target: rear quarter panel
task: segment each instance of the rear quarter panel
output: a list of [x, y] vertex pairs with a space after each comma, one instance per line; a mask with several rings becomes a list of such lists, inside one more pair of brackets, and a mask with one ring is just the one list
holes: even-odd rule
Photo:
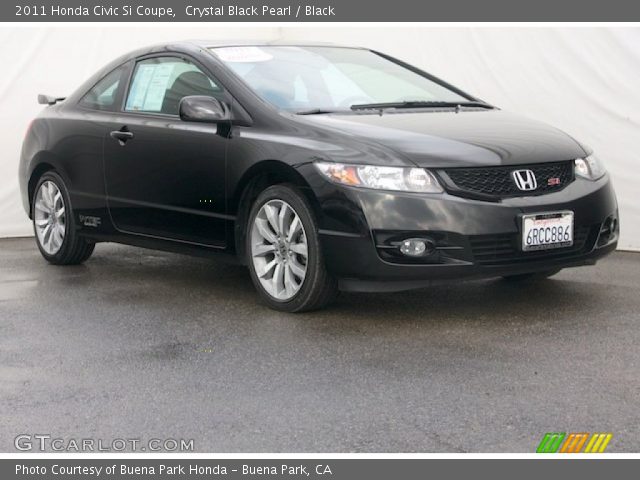
[[69, 191], [76, 221], [81, 214], [101, 217], [103, 223], [107, 218], [102, 157], [103, 144], [106, 128], [102, 122], [104, 113], [91, 112], [62, 105], [46, 108], [33, 122], [23, 144], [20, 166], [20, 183], [25, 210], [30, 214], [31, 198], [37, 179], [43, 171], [53, 169], [62, 177]]

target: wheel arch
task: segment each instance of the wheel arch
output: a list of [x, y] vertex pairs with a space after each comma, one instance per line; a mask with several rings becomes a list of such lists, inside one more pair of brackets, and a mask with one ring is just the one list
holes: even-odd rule
[[29, 177], [27, 185], [28, 201], [29, 208], [28, 215], [31, 220], [33, 217], [33, 198], [35, 191], [36, 186], [40, 178], [47, 172], [52, 171], [57, 171], [53, 164], [46, 161], [40, 161], [35, 167], [32, 171]]
[[238, 183], [228, 205], [230, 213], [235, 215], [235, 222], [233, 232], [233, 243], [238, 260], [242, 263], [246, 263], [244, 243], [246, 231], [246, 225], [250, 211], [254, 201], [262, 191], [270, 186], [280, 184], [290, 184], [299, 188], [311, 205], [316, 217], [320, 212], [320, 206], [310, 186], [304, 177], [293, 166], [278, 160], [263, 160], [247, 170]]
[[52, 171], [59, 175], [64, 183], [67, 189], [71, 190], [72, 183], [63, 159], [56, 153], [48, 149], [41, 149], [31, 156], [30, 161], [26, 162], [27, 166], [26, 172], [31, 172], [23, 178], [27, 178], [25, 187], [26, 189], [30, 219], [32, 214], [32, 203], [36, 185], [43, 174]]

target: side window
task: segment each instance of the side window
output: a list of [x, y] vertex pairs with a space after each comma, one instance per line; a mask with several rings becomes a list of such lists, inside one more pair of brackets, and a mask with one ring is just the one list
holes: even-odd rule
[[180, 100], [185, 96], [198, 95], [210, 96], [223, 99], [223, 90], [196, 66], [188, 61], [175, 57], [155, 57], [138, 62], [130, 86], [125, 106], [125, 111], [130, 111], [178, 115], [178, 108]]
[[92, 109], [110, 111], [117, 110], [116, 102], [118, 90], [125, 68], [125, 64], [110, 72], [84, 95], [80, 101], [80, 105]]

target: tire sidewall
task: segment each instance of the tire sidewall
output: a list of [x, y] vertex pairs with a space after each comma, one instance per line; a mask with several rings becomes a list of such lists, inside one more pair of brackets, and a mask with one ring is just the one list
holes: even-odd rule
[[[260, 194], [251, 207], [245, 231], [245, 253], [252, 280], [262, 299], [269, 305], [275, 309], [294, 312], [300, 309], [308, 300], [319, 282], [320, 270], [323, 266], [323, 261], [316, 220], [312, 210], [303, 194], [295, 187], [283, 184], [269, 187]], [[272, 200], [280, 200], [286, 202], [295, 212], [301, 220], [306, 235], [308, 252], [307, 261], [307, 272], [301, 288], [293, 298], [284, 301], [276, 299], [265, 291], [256, 273], [251, 252], [251, 234], [255, 218], [262, 206]]]

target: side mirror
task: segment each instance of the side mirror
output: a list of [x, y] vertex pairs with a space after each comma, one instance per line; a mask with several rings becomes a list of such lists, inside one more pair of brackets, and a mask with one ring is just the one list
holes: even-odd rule
[[230, 119], [229, 109], [226, 104], [213, 97], [207, 96], [186, 96], [181, 99], [179, 105], [179, 115], [182, 121], [209, 123], [216, 123]]
[[39, 94], [37, 98], [38, 99], [38, 103], [42, 105], [50, 105], [48, 106], [54, 105], [58, 102], [65, 100], [65, 97], [57, 97], [49, 95], [41, 94]]

